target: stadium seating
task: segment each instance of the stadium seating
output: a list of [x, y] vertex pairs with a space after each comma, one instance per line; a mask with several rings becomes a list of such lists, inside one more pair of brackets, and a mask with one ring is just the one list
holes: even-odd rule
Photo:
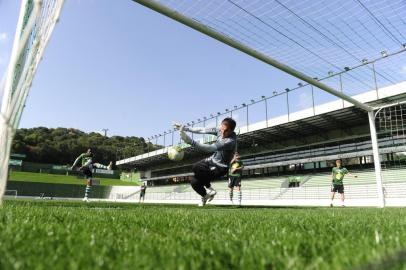
[[[244, 200], [271, 200], [316, 199], [329, 199], [330, 195], [331, 177], [329, 172], [308, 175], [307, 180], [298, 187], [294, 188], [288, 188], [285, 184], [289, 176], [266, 177], [262, 178], [244, 179], [242, 184]], [[344, 181], [346, 197], [348, 199], [364, 199], [377, 197], [377, 191], [375, 179], [375, 173], [373, 169], [366, 169], [364, 170], [354, 170], [351, 172], [359, 177], [355, 178], [347, 176]], [[200, 198], [193, 190], [189, 184], [182, 184], [180, 185], [150, 187], [148, 190], [148, 198], [156, 200], [194, 200]], [[406, 168], [397, 168], [383, 169], [382, 172], [385, 194], [386, 198], [393, 198], [406, 197]], [[228, 200], [228, 194], [227, 181], [218, 181], [212, 183], [214, 188], [218, 191], [216, 199]]]

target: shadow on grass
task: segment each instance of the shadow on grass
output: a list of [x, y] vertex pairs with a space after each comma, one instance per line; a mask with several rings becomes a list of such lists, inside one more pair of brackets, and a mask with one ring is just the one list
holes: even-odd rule
[[364, 266], [355, 268], [351, 268], [349, 269], [358, 270], [371, 270], [392, 269], [405, 269], [406, 263], [406, 250], [401, 250], [379, 261], [373, 262], [370, 263]]
[[297, 210], [318, 211], [322, 209], [338, 211], [346, 209], [364, 209], [359, 207], [355, 208], [348, 207], [344, 208], [335, 208], [315, 206], [265, 206], [245, 205], [241, 206], [231, 205], [215, 205], [209, 204], [203, 207], [200, 207], [195, 204], [170, 204], [148, 203], [141, 203], [113, 202], [105, 202], [91, 201], [89, 204], [81, 201], [55, 200], [29, 199], [22, 199], [18, 200], [6, 200], [5, 205], [24, 205], [52, 207], [87, 208], [94, 208], [101, 209], [99, 208], [122, 209], [154, 208], [169, 209], [191, 209], [214, 210], [239, 210], [262, 209], [279, 209], [284, 210], [288, 209]]

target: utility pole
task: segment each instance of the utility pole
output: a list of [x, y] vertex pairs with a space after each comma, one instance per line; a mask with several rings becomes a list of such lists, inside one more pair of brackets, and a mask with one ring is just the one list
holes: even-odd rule
[[110, 130], [106, 128], [101, 130], [104, 131], [104, 136], [107, 137], [107, 131], [108, 131]]

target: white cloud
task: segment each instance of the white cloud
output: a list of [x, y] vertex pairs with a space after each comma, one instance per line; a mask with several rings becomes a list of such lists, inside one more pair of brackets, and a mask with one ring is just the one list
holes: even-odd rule
[[8, 39], [8, 33], [4, 32], [1, 32], [0, 35], [0, 42], [6, 42]]

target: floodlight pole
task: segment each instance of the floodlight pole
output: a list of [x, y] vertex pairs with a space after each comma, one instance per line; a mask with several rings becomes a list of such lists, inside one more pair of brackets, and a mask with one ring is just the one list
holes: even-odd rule
[[314, 89], [313, 85], [310, 85], [311, 89], [312, 97], [312, 102], [313, 112], [313, 116], [314, 116], [316, 115], [315, 110], [315, 106], [314, 93]]
[[172, 137], [171, 140], [171, 146], [175, 145], [174, 144], [174, 132], [172, 129], [171, 134], [172, 132], [171, 137]]
[[373, 148], [377, 185], [379, 202], [378, 203], [379, 208], [384, 206], [381, 172], [380, 167], [380, 159], [373, 112], [374, 108], [366, 104], [361, 103], [353, 98], [342, 93], [331, 87], [284, 64], [239, 42], [197, 21], [187, 17], [178, 12], [163, 5], [155, 0], [133, 0], [133, 1], [164, 15], [217, 40], [228, 45], [257, 59], [289, 74], [318, 88], [319, 88], [356, 106], [368, 112], [370, 126], [372, 147]]
[[267, 129], [269, 127], [268, 122], [268, 109], [267, 100], [268, 99], [264, 98], [265, 108], [266, 123], [266, 125]]

